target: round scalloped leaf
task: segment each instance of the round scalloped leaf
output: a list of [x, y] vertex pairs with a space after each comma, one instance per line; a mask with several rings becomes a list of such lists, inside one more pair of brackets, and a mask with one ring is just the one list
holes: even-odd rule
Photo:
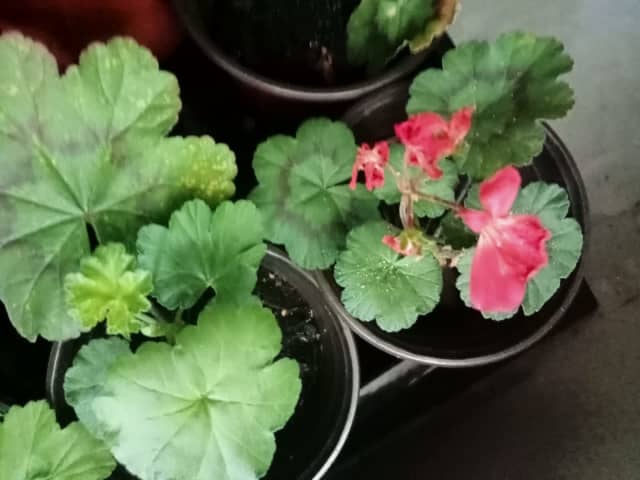
[[351, 315], [363, 321], [375, 321], [379, 327], [388, 332], [394, 332], [411, 327], [419, 317], [432, 311], [439, 301], [442, 288], [442, 275], [440, 265], [430, 252], [421, 257], [402, 257], [382, 243], [382, 236], [387, 235], [397, 235], [398, 229], [384, 222], [371, 222], [354, 229], [348, 236], [346, 251], [341, 254], [336, 264], [334, 274], [337, 283], [344, 288], [342, 295], [342, 302]]
[[67, 370], [64, 381], [64, 392], [67, 403], [72, 406], [79, 420], [96, 438], [105, 439], [105, 433], [93, 410], [92, 403], [95, 398], [103, 395], [108, 373], [112, 365], [120, 358], [131, 354], [129, 343], [121, 338], [113, 337], [105, 339], [95, 339], [82, 347], [74, 358], [72, 367]]
[[45, 401], [29, 402], [25, 407], [12, 407], [4, 418], [4, 422], [0, 424], [0, 477], [4, 480], [103, 480], [109, 477], [116, 465], [115, 461], [104, 444], [92, 437], [79, 422], [73, 422], [62, 430], [57, 423], [54, 413]]
[[256, 284], [258, 268], [266, 252], [261, 216], [254, 204], [244, 199], [234, 203], [228, 201], [220, 204], [214, 212], [201, 200], [194, 200], [186, 203], [171, 216], [168, 228], [157, 225], [149, 225], [140, 229], [137, 243], [139, 255], [138, 259], [141, 267], [152, 272], [154, 283], [154, 295], [162, 305], [171, 310], [189, 308], [195, 304], [207, 288], [213, 288], [219, 297], [229, 300], [250, 295]]
[[[21, 335], [32, 341], [40, 335], [50, 340], [62, 340], [78, 336], [84, 326], [67, 312], [63, 284], [66, 274], [77, 271], [82, 258], [90, 253], [87, 222], [100, 242], [119, 241], [132, 246], [139, 228], [149, 222], [166, 220], [170, 212], [194, 194], [182, 185], [194, 158], [201, 163], [208, 150], [212, 164], [218, 164], [219, 150], [201, 143], [194, 155], [193, 147], [198, 139], [164, 138], [176, 121], [180, 105], [178, 84], [174, 76], [161, 70], [150, 52], [129, 39], [117, 38], [105, 44], [93, 43], [81, 56], [79, 65], [70, 67], [63, 77], [59, 77], [53, 57], [40, 45], [16, 33], [0, 36], [0, 64], [6, 67], [0, 73], [0, 152], [0, 211], [3, 217], [0, 232], [0, 297], [7, 309], [11, 321]], [[232, 177], [227, 158], [224, 179]], [[223, 195], [230, 191], [226, 182], [221, 190]]]
[[250, 199], [256, 203], [263, 217], [266, 238], [275, 243], [284, 245], [291, 258], [303, 268], [314, 269], [328, 268], [332, 264], [344, 246], [346, 236], [350, 228], [371, 219], [379, 218], [376, 198], [361, 185], [353, 192], [345, 183], [350, 177], [356, 151], [354, 136], [345, 124], [324, 119], [311, 119], [301, 125], [295, 138], [280, 135], [272, 137], [258, 146], [252, 163], [260, 185], [250, 194]]
[[[120, 463], [141, 480], [256, 480], [266, 473], [271, 463], [276, 447], [274, 432], [282, 428], [294, 412], [301, 390], [298, 364], [289, 358], [273, 362], [281, 350], [281, 333], [273, 313], [257, 305], [230, 306], [217, 302], [204, 310], [196, 327], [188, 326], [177, 335], [175, 346], [154, 342], [146, 342], [136, 352], [120, 356], [109, 368], [103, 389], [92, 390], [97, 395], [90, 404], [99, 423], [99, 431]], [[94, 364], [101, 360], [99, 356], [88, 360]], [[88, 368], [84, 374], [93, 375], [93, 368]]]
[[[436, 196], [449, 201], [455, 201], [455, 188], [458, 182], [458, 170], [452, 161], [444, 159], [438, 163], [443, 172], [443, 176], [437, 180], [429, 179], [419, 167], [408, 167], [411, 178], [420, 179], [418, 187], [422, 193]], [[394, 178], [388, 168], [385, 173], [385, 182], [383, 186], [374, 190], [375, 196], [389, 205], [396, 205], [400, 203], [401, 196]], [[437, 218], [445, 213], [445, 208], [438, 204], [422, 200], [414, 202], [414, 213], [419, 217]], [[396, 171], [401, 172], [404, 167], [404, 147], [399, 144], [391, 144], [390, 149], [389, 162]]]
[[[569, 200], [566, 191], [557, 185], [535, 182], [528, 185], [520, 191], [513, 207], [513, 214], [533, 214], [539, 216], [543, 224], [551, 233], [551, 238], [547, 243], [549, 263], [533, 278], [528, 283], [522, 308], [525, 315], [531, 315], [539, 311], [558, 289], [562, 280], [568, 277], [575, 268], [582, 252], [583, 238], [581, 227], [574, 218], [565, 218], [569, 207]], [[461, 297], [467, 306], [470, 306], [469, 285], [472, 249], [465, 252], [456, 265], [460, 273], [457, 284]], [[483, 312], [484, 317], [500, 320], [513, 316], [516, 312], [509, 314], [494, 314], [490, 312]]]
[[470, 42], [462, 44], [444, 56], [442, 70], [430, 69], [417, 76], [411, 87], [411, 94], [407, 109], [409, 113], [433, 111], [447, 116], [465, 106], [474, 105], [476, 109], [471, 130], [466, 138], [467, 146], [456, 154], [455, 159], [462, 172], [477, 178], [485, 178], [507, 164], [522, 165], [529, 163], [541, 150], [544, 142], [544, 130], [538, 120], [563, 117], [574, 104], [573, 92], [567, 83], [559, 81], [558, 77], [570, 71], [572, 67], [572, 60], [563, 50], [562, 44], [555, 39], [539, 37], [529, 34], [516, 32], [502, 35], [494, 42]]
[[136, 317], [150, 308], [150, 303], [146, 297], [153, 289], [151, 274], [144, 270], [132, 270], [135, 266], [135, 257], [126, 253], [125, 245], [113, 243], [97, 248], [91, 256], [84, 258], [81, 262], [79, 272], [68, 274], [65, 279], [65, 294], [70, 313], [80, 320], [85, 329], [91, 329], [101, 321], [106, 320], [108, 334], [122, 335], [129, 339], [130, 334], [139, 332], [141, 324]]

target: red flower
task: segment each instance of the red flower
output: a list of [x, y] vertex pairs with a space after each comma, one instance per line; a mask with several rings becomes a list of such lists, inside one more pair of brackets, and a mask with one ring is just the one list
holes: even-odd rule
[[438, 163], [441, 159], [454, 153], [470, 129], [472, 115], [475, 109], [474, 107], [465, 107], [453, 114], [449, 122], [436, 113], [427, 112], [412, 116], [406, 121], [396, 125], [395, 130], [396, 135], [406, 148], [406, 160], [408, 164], [421, 167], [430, 178], [437, 179], [443, 175]]
[[384, 183], [384, 168], [388, 162], [389, 156], [389, 147], [387, 142], [377, 142], [372, 149], [368, 144], [362, 144], [358, 149], [355, 162], [353, 168], [351, 181], [349, 186], [353, 191], [356, 187], [358, 172], [363, 169], [365, 175], [365, 182], [366, 188], [370, 191], [376, 188], [381, 187]]
[[523, 301], [528, 280], [534, 277], [549, 262], [545, 243], [552, 237], [536, 215], [518, 215], [510, 214], [511, 208], [517, 196], [521, 182], [520, 173], [514, 168], [510, 166], [502, 169], [480, 185], [480, 201], [484, 210], [463, 209], [457, 213], [469, 228], [480, 235], [471, 266], [470, 292], [472, 307], [484, 312], [505, 313], [516, 311]]

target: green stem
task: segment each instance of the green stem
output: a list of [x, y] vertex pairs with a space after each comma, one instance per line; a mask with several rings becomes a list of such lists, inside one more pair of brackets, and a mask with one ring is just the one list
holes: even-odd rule
[[456, 212], [457, 212], [463, 207], [457, 203], [443, 199], [434, 195], [427, 194], [420, 192], [416, 191], [411, 193], [413, 195], [420, 199], [441, 205]]

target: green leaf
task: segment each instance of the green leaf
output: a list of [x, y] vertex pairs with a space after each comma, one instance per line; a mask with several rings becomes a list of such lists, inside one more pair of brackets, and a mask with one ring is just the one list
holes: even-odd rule
[[440, 232], [438, 236], [443, 239], [444, 243], [457, 250], [468, 248], [474, 246], [477, 241], [477, 235], [467, 228], [463, 221], [452, 212], [447, 212], [447, 213], [439, 224]]
[[262, 220], [256, 207], [250, 201], [224, 202], [213, 212], [202, 200], [192, 200], [171, 216], [168, 228], [157, 225], [149, 225], [140, 230], [138, 240], [139, 262], [141, 267], [152, 272], [154, 280], [154, 295], [162, 305], [171, 310], [189, 308], [195, 304], [207, 288], [213, 288], [218, 296], [232, 298], [249, 296], [257, 282], [257, 270], [266, 252], [266, 246], [263, 241]]
[[379, 0], [379, 3], [376, 16], [376, 22], [378, 30], [384, 34], [391, 45], [399, 46], [406, 40], [417, 34], [424, 25], [427, 20], [433, 13], [433, 7], [432, 3], [424, 0]]
[[347, 53], [349, 62], [356, 66], [366, 66], [371, 73], [380, 70], [408, 44], [413, 54], [426, 49], [436, 37], [440, 36], [453, 21], [457, 7], [457, 0], [362, 0], [351, 16], [347, 26]]
[[370, 219], [379, 218], [376, 198], [361, 185], [353, 192], [344, 184], [350, 177], [356, 153], [355, 141], [351, 132], [345, 124], [324, 119], [310, 119], [300, 126], [295, 139], [281, 135], [272, 137], [258, 146], [253, 161], [253, 165], [259, 184], [249, 197], [256, 203], [263, 217], [266, 238], [275, 243], [284, 245], [292, 259], [303, 268], [314, 269], [328, 268], [335, 260], [345, 243], [346, 236], [350, 228]]
[[[0, 36], [0, 64], [6, 67], [0, 73], [0, 168], [0, 210], [3, 224], [0, 228], [0, 297], [6, 306], [12, 323], [23, 336], [32, 341], [39, 335], [51, 340], [62, 340], [78, 336], [84, 327], [66, 311], [63, 285], [66, 274], [77, 271], [82, 258], [90, 253], [87, 229], [93, 230], [99, 242], [120, 241], [131, 247], [139, 227], [152, 221], [165, 221], [171, 211], [198, 192], [195, 184], [188, 186], [194, 168], [208, 157], [210, 168], [221, 166], [220, 197], [232, 191], [228, 182], [236, 172], [210, 140], [191, 138], [164, 138], [176, 121], [180, 106], [177, 81], [171, 74], [159, 70], [157, 62], [149, 51], [128, 39], [117, 38], [106, 44], [94, 43], [82, 54], [79, 65], [71, 67], [59, 78], [53, 57], [40, 45], [18, 34]], [[211, 182], [214, 175], [207, 171], [197, 178]], [[207, 198], [216, 198], [213, 192]]]
[[567, 193], [563, 188], [556, 184], [549, 184], [542, 182], [535, 182], [527, 185], [520, 191], [512, 208], [512, 213], [525, 213], [538, 215], [544, 224], [565, 218], [569, 211], [570, 201]]
[[538, 120], [564, 117], [574, 104], [573, 90], [557, 78], [572, 69], [572, 60], [563, 50], [562, 43], [552, 38], [536, 37], [530, 34], [516, 32], [502, 35], [494, 42], [468, 42], [447, 53], [443, 59], [442, 70], [429, 69], [416, 77], [411, 88], [411, 95], [407, 108], [409, 113], [432, 111], [445, 115], [450, 115], [464, 106], [475, 105], [476, 109], [471, 130], [466, 138], [468, 145], [454, 157], [462, 172], [479, 179], [487, 177], [507, 164], [526, 165], [541, 151], [544, 141], [544, 130]]
[[531, 315], [540, 310], [559, 288], [561, 280], [566, 278], [573, 272], [581, 255], [583, 244], [583, 237], [581, 227], [574, 218], [565, 218], [568, 212], [570, 204], [567, 192], [558, 185], [541, 182], [536, 182], [526, 186], [519, 194], [513, 207], [513, 212], [533, 214], [538, 215], [546, 228], [550, 230], [552, 236], [547, 244], [549, 259], [549, 264], [530, 280], [522, 306], [525, 315]]
[[[293, 413], [301, 391], [298, 364], [290, 359], [281, 359], [273, 363], [281, 348], [281, 333], [273, 313], [257, 305], [232, 306], [216, 303], [201, 314], [197, 327], [187, 326], [177, 337], [175, 346], [154, 342], [144, 343], [135, 354], [129, 353], [117, 359], [109, 369], [103, 391], [99, 391], [91, 403], [102, 433], [118, 461], [141, 480], [171, 480], [178, 479], [201, 480], [255, 480], [267, 472], [276, 448], [273, 432], [282, 428]], [[94, 364], [102, 360], [99, 356], [92, 360]], [[92, 368], [85, 372], [91, 376]]]
[[67, 370], [64, 381], [64, 392], [67, 403], [73, 407], [79, 420], [96, 438], [103, 440], [107, 436], [93, 409], [93, 400], [105, 394], [105, 386], [110, 368], [122, 357], [127, 357], [131, 353], [129, 343], [121, 338], [112, 337], [107, 339], [95, 339], [81, 348], [74, 359], [72, 367]]
[[434, 0], [434, 8], [435, 12], [431, 17], [424, 28], [410, 39], [409, 43], [409, 47], [412, 53], [416, 53], [424, 50], [431, 45], [434, 39], [444, 34], [449, 26], [454, 22], [459, 6], [459, 0]]
[[136, 319], [138, 315], [149, 310], [151, 305], [146, 296], [151, 293], [153, 287], [150, 272], [143, 270], [135, 270], [135, 258], [127, 253], [124, 245], [112, 243], [97, 248], [92, 256], [86, 257], [81, 261], [79, 272], [68, 274], [65, 279], [65, 290], [67, 302], [72, 315], [79, 320], [85, 328], [89, 329], [106, 319], [108, 334], [116, 335], [120, 334], [127, 338], [140, 330], [140, 322]]
[[384, 235], [397, 235], [398, 229], [384, 222], [371, 222], [352, 230], [347, 240], [347, 250], [341, 254], [336, 264], [334, 274], [337, 283], [344, 288], [342, 295], [342, 301], [348, 311], [355, 317], [363, 321], [375, 320], [379, 327], [388, 332], [393, 332], [411, 327], [417, 320], [419, 315], [424, 315], [432, 311], [439, 301], [442, 288], [442, 273], [437, 261], [429, 251], [421, 258], [400, 256], [381, 242]]
[[396, 48], [390, 44], [384, 33], [379, 30], [376, 21], [380, 0], [362, 0], [352, 14], [347, 25], [347, 51], [348, 61], [354, 66], [366, 66], [370, 72], [380, 71], [384, 66], [389, 58], [393, 57]]
[[[525, 315], [531, 315], [539, 311], [558, 289], [562, 280], [568, 277], [576, 267], [582, 251], [583, 237], [580, 225], [572, 218], [565, 218], [569, 207], [569, 199], [566, 191], [557, 185], [535, 182], [528, 185], [520, 191], [511, 211], [516, 214], [536, 214], [551, 233], [551, 239], [546, 243], [550, 263], [528, 282], [522, 308]], [[456, 265], [460, 273], [457, 283], [463, 301], [470, 307], [469, 284], [472, 253], [473, 249], [466, 252]], [[513, 316], [516, 312], [509, 314], [493, 314], [483, 311], [483, 317], [501, 320]]]
[[[443, 172], [442, 178], [435, 180], [430, 179], [419, 167], [408, 167], [409, 177], [416, 182], [419, 189], [422, 193], [437, 196], [445, 200], [455, 201], [455, 193], [454, 189], [458, 182], [458, 170], [452, 161], [444, 159], [440, 161], [439, 165]], [[374, 190], [374, 194], [381, 200], [390, 205], [400, 204], [401, 196], [393, 176], [387, 169], [384, 186]], [[445, 213], [445, 208], [441, 205], [421, 200], [414, 203], [414, 213], [419, 217], [437, 218]], [[396, 171], [402, 172], [404, 167], [404, 146], [397, 144], [391, 144], [389, 162]]]
[[0, 478], [5, 480], [103, 480], [110, 476], [116, 465], [107, 448], [100, 442], [92, 437], [79, 422], [74, 422], [62, 429], [57, 425], [54, 413], [45, 401], [29, 402], [25, 407], [12, 407], [0, 427]]

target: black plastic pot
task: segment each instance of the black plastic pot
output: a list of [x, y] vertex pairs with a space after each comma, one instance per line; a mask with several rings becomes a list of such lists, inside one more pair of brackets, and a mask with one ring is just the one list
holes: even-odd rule
[[[285, 255], [276, 249], [270, 249], [264, 259], [256, 289], [264, 304], [274, 312], [283, 331], [283, 355], [296, 359], [301, 366], [303, 388], [300, 400], [293, 416], [284, 429], [276, 434], [277, 450], [274, 461], [265, 479], [317, 480], [321, 478], [335, 460], [346, 440], [355, 416], [360, 384], [358, 359], [354, 340], [350, 332], [325, 305], [315, 283], [309, 275], [293, 265]], [[63, 388], [64, 376], [78, 351], [90, 338], [86, 338], [54, 344], [50, 357], [47, 378], [47, 395], [62, 423], [75, 419], [75, 414], [65, 401]], [[112, 479], [132, 479], [123, 469], [113, 474]]]
[[[497, 322], [485, 319], [476, 311], [466, 307], [456, 295], [453, 301], [442, 302], [433, 312], [419, 319], [413, 327], [396, 333], [389, 333], [382, 330], [373, 322], [362, 322], [352, 317], [345, 309], [340, 300], [341, 288], [336, 284], [331, 271], [315, 272], [315, 277], [329, 305], [344, 322], [361, 338], [375, 347], [393, 356], [425, 364], [447, 367], [467, 367], [483, 365], [503, 360], [519, 353], [531, 346], [549, 332], [565, 313], [577, 295], [582, 279], [582, 262], [580, 262], [571, 276], [562, 282], [559, 290], [537, 314], [527, 317], [521, 313], [508, 320]], [[521, 169], [524, 183], [539, 180], [559, 184], [567, 190], [571, 201], [571, 215], [581, 224], [585, 239], [585, 251], [589, 232], [588, 204], [584, 185], [574, 161], [567, 149], [550, 127], [546, 126], [547, 138], [543, 152], [535, 159], [532, 165]], [[351, 126], [358, 141], [374, 141], [393, 137], [393, 124], [406, 118], [405, 106], [408, 98], [408, 84], [400, 84], [386, 89], [357, 104], [344, 115], [343, 120]]]
[[[361, 75], [359, 79], [350, 78], [349, 82], [332, 86], [311, 86], [293, 83], [289, 80], [275, 79], [279, 76], [286, 78], [275, 66], [272, 74], [259, 73], [241, 62], [212, 36], [212, 19], [221, 14], [216, 8], [223, 0], [174, 0], [175, 7], [188, 33], [212, 62], [232, 77], [240, 84], [253, 105], [260, 104], [265, 110], [276, 111], [299, 111], [305, 107], [313, 106], [315, 114], [327, 113], [345, 107], [350, 103], [363, 97], [379, 89], [409, 76], [424, 65], [427, 58], [432, 56], [439, 61], [443, 52], [451, 47], [451, 41], [445, 36], [437, 41], [427, 50], [415, 55], [404, 55], [393, 62], [381, 73], [370, 78]], [[309, 0], [306, 6], [304, 2], [292, 0], [300, 8], [315, 9], [327, 14], [327, 18], [317, 18], [315, 24], [308, 26], [335, 30], [339, 29], [343, 34], [346, 29], [346, 20], [343, 15], [331, 17], [331, 5], [320, 9], [317, 4], [346, 4], [341, 10], [353, 9], [358, 4], [352, 0]], [[237, 31], [238, 43], [242, 43], [242, 36], [250, 37], [257, 32], [247, 32]], [[270, 31], [272, 38], [277, 39], [285, 32]], [[273, 10], [283, 9], [284, 2], [280, 2]], [[233, 18], [220, 18], [226, 22], [233, 23]], [[296, 22], [295, 13], [291, 13], [291, 23]], [[289, 12], [282, 12], [281, 16], [285, 18]], [[242, 26], [234, 24], [240, 31]]]

